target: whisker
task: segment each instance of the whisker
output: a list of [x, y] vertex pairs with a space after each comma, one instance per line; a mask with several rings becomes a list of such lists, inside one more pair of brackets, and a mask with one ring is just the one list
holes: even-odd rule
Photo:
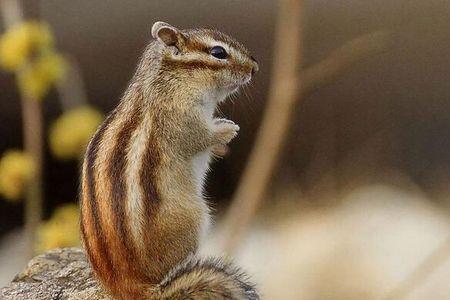
[[225, 117], [224, 116], [224, 114], [220, 106], [217, 106], [216, 108], [217, 116], [221, 118]]
[[247, 103], [246, 109], [248, 109], [253, 113], [255, 113], [255, 110], [254, 99], [250, 91], [249, 85], [252, 83], [250, 82], [251, 83], [247, 83], [244, 87], [243, 85], [243, 89], [245, 97], [246, 105]]
[[247, 84], [243, 86], [243, 90], [245, 95], [247, 99], [247, 100], [252, 101], [253, 101], [253, 98], [251, 94], [250, 95], [249, 87], [250, 83], [247, 83]]

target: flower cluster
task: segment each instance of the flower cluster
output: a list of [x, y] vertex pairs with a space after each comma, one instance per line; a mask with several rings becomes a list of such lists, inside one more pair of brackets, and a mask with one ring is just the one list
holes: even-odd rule
[[56, 209], [49, 220], [41, 224], [38, 230], [38, 235], [36, 248], [38, 252], [43, 252], [50, 249], [64, 247], [70, 247], [79, 246], [80, 242], [79, 229], [79, 210], [77, 204], [65, 204]]
[[57, 158], [64, 159], [75, 159], [80, 158], [84, 151], [89, 140], [103, 119], [103, 114], [96, 109], [90, 106], [80, 106], [80, 107], [67, 111], [56, 120], [52, 125], [50, 129], [49, 140], [50, 149]]
[[0, 42], [0, 65], [4, 68], [10, 71], [16, 71], [25, 64], [29, 57], [36, 53], [45, 51], [53, 46], [54, 42], [53, 38], [47, 25], [36, 22], [25, 22], [15, 26], [2, 35]]
[[66, 63], [62, 56], [56, 52], [54, 45], [54, 40], [49, 28], [46, 24], [33, 21], [28, 21], [15, 26], [10, 29], [0, 37], [0, 66], [9, 71], [16, 72], [18, 77], [18, 84], [20, 89], [24, 96], [31, 99], [40, 100], [45, 96], [53, 85], [63, 78], [66, 68]]
[[18, 150], [10, 150], [5, 152], [0, 160], [0, 193], [7, 199], [13, 201], [17, 201], [22, 195], [25, 186], [35, 173], [35, 166], [33, 160], [28, 154]]

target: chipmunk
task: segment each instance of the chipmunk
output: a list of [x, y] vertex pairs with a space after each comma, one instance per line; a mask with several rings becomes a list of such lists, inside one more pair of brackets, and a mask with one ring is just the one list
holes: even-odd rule
[[87, 147], [82, 170], [81, 197], [81, 230], [84, 247], [96, 276], [109, 293], [117, 299], [259, 299], [257, 292], [244, 273], [237, 268], [219, 259], [203, 259], [196, 256], [199, 242], [209, 223], [209, 208], [202, 195], [205, 175], [212, 155], [223, 156], [229, 143], [237, 134], [240, 127], [230, 120], [213, 117], [216, 105], [249, 81], [258, 69], [258, 64], [244, 47], [229, 36], [215, 30], [203, 29], [180, 30], [164, 22], [155, 22], [151, 29], [153, 41], [147, 46], [132, 80], [118, 105], [99, 128]]

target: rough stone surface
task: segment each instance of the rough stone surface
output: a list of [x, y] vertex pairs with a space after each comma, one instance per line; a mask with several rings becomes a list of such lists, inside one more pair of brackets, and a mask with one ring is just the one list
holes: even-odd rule
[[40, 300], [47, 300], [51, 299], [60, 300], [80, 300], [84, 299], [101, 300], [112, 300], [102, 289], [94, 278], [89, 264], [82, 250], [78, 248], [66, 248], [52, 250], [36, 257], [31, 260], [23, 272], [17, 275], [9, 285], [0, 289], [0, 300], [27, 300], [31, 299]]

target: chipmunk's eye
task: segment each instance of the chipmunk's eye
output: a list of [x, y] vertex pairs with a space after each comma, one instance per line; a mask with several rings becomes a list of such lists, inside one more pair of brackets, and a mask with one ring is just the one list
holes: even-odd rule
[[210, 49], [210, 54], [215, 57], [219, 59], [226, 59], [228, 56], [228, 54], [224, 48], [220, 46], [215, 46]]

